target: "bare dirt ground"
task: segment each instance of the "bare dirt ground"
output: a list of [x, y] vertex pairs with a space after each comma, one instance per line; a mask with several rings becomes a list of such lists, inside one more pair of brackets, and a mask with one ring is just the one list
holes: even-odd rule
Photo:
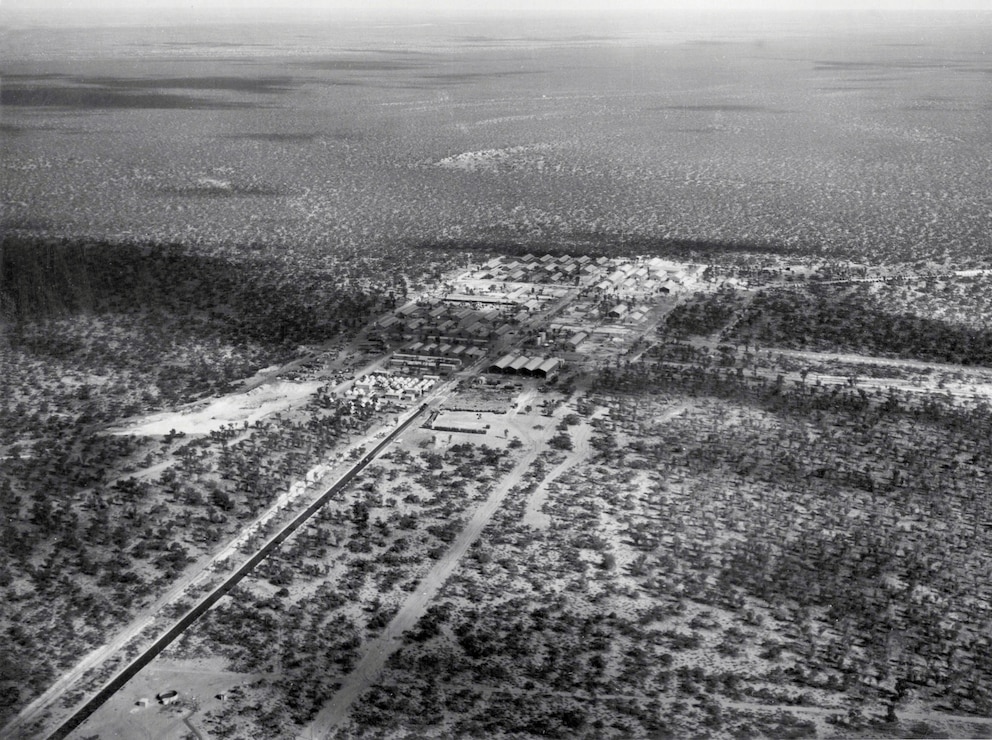
[[159, 413], [141, 419], [114, 432], [120, 434], [147, 436], [165, 435], [172, 431], [188, 434], [205, 434], [230, 424], [241, 427], [244, 423], [253, 424], [277, 412], [286, 410], [307, 400], [323, 384], [315, 381], [300, 383], [277, 381], [243, 392], [232, 394], [174, 412]]
[[[86, 726], [85, 733], [87, 737], [116, 738], [123, 740], [184, 740], [192, 736], [202, 738], [207, 734], [199, 721], [203, 713], [222, 706], [226, 696], [235, 687], [265, 678], [266, 674], [244, 674], [224, 670], [224, 659], [214, 658], [201, 660], [157, 661], [145, 669], [109, 700]], [[178, 695], [170, 705], [157, 700], [158, 696], [169, 691], [177, 691]]]
[[[935, 375], [933, 379], [913, 381], [881, 378], [864, 378], [858, 381], [859, 385], [866, 388], [885, 390], [890, 387], [912, 392], [937, 393], [945, 391], [958, 398], [971, 398], [976, 397], [992, 399], [992, 374], [987, 369], [971, 368], [941, 363], [869, 356], [845, 353], [833, 353], [798, 350], [774, 349], [772, 353], [813, 362], [836, 362], [910, 368]], [[846, 377], [810, 373], [809, 378], [819, 378], [825, 383], [848, 382]], [[961, 379], [940, 381], [940, 376], [955, 376]]]

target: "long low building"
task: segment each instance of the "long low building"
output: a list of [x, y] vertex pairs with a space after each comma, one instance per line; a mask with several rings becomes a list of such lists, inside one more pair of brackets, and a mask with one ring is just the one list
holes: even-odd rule
[[524, 365], [523, 370], [524, 374], [532, 374], [539, 370], [544, 363], [543, 358], [538, 357], [532, 359]]
[[389, 366], [412, 370], [429, 370], [444, 374], [448, 374], [460, 370], [463, 362], [456, 358], [444, 358], [436, 355], [426, 354], [402, 353], [398, 352], [393, 354], [389, 361]]
[[533, 357], [512, 353], [503, 356], [490, 365], [488, 369], [489, 373], [512, 374], [544, 378], [554, 377], [561, 365], [561, 360], [556, 358]]
[[441, 300], [448, 303], [464, 304], [473, 304], [495, 306], [508, 306], [517, 305], [518, 301], [505, 297], [488, 295], [452, 293], [444, 295]]

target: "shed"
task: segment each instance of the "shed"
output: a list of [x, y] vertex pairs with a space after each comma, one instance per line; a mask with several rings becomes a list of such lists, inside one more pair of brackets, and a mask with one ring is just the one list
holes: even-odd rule
[[561, 365], [560, 359], [556, 358], [550, 358], [546, 360], [536, 369], [535, 374], [541, 377], [550, 378], [557, 374], [557, 371]]
[[525, 374], [533, 376], [545, 361], [545, 358], [533, 358], [523, 366], [522, 371]]
[[577, 350], [580, 345], [590, 336], [584, 332], [578, 332], [568, 339], [565, 343], [566, 346], [573, 351]]
[[524, 368], [531, 359], [527, 357], [522, 355], [517, 357], [509, 364], [509, 371], [516, 373], [520, 372], [522, 368]]
[[515, 356], [512, 354], [506, 354], [490, 365], [489, 372], [498, 373], [506, 372]]

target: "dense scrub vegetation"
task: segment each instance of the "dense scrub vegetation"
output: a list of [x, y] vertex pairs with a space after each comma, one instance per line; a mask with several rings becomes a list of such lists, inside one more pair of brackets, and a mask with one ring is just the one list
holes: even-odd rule
[[[981, 607], [990, 574], [984, 556], [992, 546], [982, 522], [992, 516], [986, 494], [992, 448], [992, 412], [985, 403], [957, 406], [937, 396], [910, 397], [898, 392], [869, 394], [855, 387], [785, 387], [764, 378], [747, 379], [718, 369], [703, 370], [659, 363], [603, 372], [599, 388], [615, 393], [660, 392], [713, 400], [714, 408], [651, 431], [650, 441], [633, 439], [625, 446], [611, 444], [608, 434], [599, 446], [606, 459], [630, 466], [680, 470], [696, 479], [691, 500], [677, 497], [674, 507], [702, 508], [715, 531], [736, 531], [706, 572], [716, 578], [713, 598], [737, 589], [768, 604], [793, 604], [815, 624], [807, 654], [811, 660], [799, 677], [834, 669], [866, 679], [899, 702], [909, 686], [957, 709], [987, 714], [992, 708], [992, 657], [987, 638], [987, 615]], [[657, 543], [657, 534], [642, 529], [636, 540]], [[695, 584], [704, 593], [710, 590], [705, 579]]]
[[706, 336], [725, 328], [744, 304], [746, 300], [734, 290], [722, 288], [714, 293], [700, 293], [677, 305], [667, 316], [664, 324], [659, 330], [678, 338], [682, 338], [694, 335], [699, 336]]
[[[643, 362], [603, 369], [579, 409], [593, 429], [592, 456], [551, 485], [544, 509], [551, 524], [536, 530], [524, 522], [528, 499], [557, 459], [540, 459], [506, 501], [467, 560], [352, 712], [338, 737], [376, 737], [400, 731], [471, 736], [511, 733], [526, 737], [612, 737], [693, 736], [721, 732], [736, 736], [807, 737], [835, 733], [853, 737], [942, 736], [941, 711], [983, 717], [992, 711], [992, 646], [988, 638], [988, 552], [992, 542], [982, 523], [992, 516], [986, 494], [992, 456], [992, 412], [985, 404], [956, 404], [943, 397], [899, 392], [873, 394], [851, 385], [788, 384], [703, 363], [706, 354], [688, 346], [663, 348]], [[656, 421], [669, 408], [675, 417]]]
[[358, 325], [389, 291], [371, 289], [367, 276], [349, 276], [345, 270], [330, 270], [331, 264], [304, 273], [277, 256], [251, 252], [238, 255], [205, 255], [176, 244], [134, 244], [94, 241], [44, 240], [7, 236], [0, 245], [0, 307], [6, 316], [23, 322], [81, 313], [149, 313], [149, 328], [166, 319], [165, 331], [172, 330], [186, 338], [213, 333], [230, 342], [266, 342], [291, 346], [325, 340], [341, 330]]
[[[374, 419], [373, 409], [325, 399], [306, 410], [301, 419], [287, 416], [242, 428], [228, 425], [206, 437], [167, 436], [157, 440], [115, 436], [85, 435], [56, 442], [42, 439], [23, 446], [11, 445], [0, 479], [0, 503], [6, 515], [0, 535], [0, 580], [8, 596], [0, 612], [12, 638], [2, 647], [4, 713], [14, 710], [91, 647], [104, 641], [183, 573], [184, 569], [254, 519], [312, 467], [353, 434], [364, 432]], [[128, 475], [137, 458], [144, 465], [161, 464], [158, 477]], [[34, 666], [30, 681], [18, 682], [19, 666]]]
[[[265, 507], [344, 438], [370, 424], [371, 409], [354, 408], [329, 398], [317, 399], [301, 418], [278, 418], [251, 428], [226, 428], [207, 438], [113, 436], [103, 431], [116, 420], [230, 391], [259, 369], [298, 356], [298, 347], [351, 337], [378, 308], [391, 305], [407, 292], [405, 277], [392, 270], [371, 271], [340, 254], [311, 255], [300, 270], [299, 255], [231, 251], [209, 255], [180, 245], [32, 239], [6, 236], [0, 244], [0, 504], [3, 508], [0, 579], [6, 595], [0, 617], [9, 638], [1, 649], [0, 720], [50, 682], [56, 671], [66, 667], [180, 575], [185, 567]], [[159, 476], [131, 474], [158, 464]], [[32, 666], [30, 677], [21, 681], [21, 666]]]
[[[988, 276], [957, 275], [951, 272], [922, 277], [905, 275], [876, 280], [866, 279], [864, 275], [839, 273], [825, 265], [817, 267], [816, 278], [802, 281], [780, 270], [732, 270], [734, 279], [748, 283], [749, 290], [723, 283], [715, 292], [701, 292], [687, 298], [670, 312], [659, 332], [675, 338], [718, 335], [723, 341], [746, 345], [830, 352], [844, 352], [964, 365], [992, 366], [992, 331], [988, 329], [992, 314], [987, 306]], [[709, 270], [709, 279], [719, 279], [721, 271]]]
[[463, 516], [487, 494], [493, 481], [508, 466], [506, 451], [464, 443], [440, 452], [425, 450], [416, 455], [399, 448], [365, 470], [340, 500], [329, 503], [311, 526], [295, 535], [277, 558], [270, 559], [228, 599], [201, 619], [173, 650], [175, 655], [222, 654], [235, 670], [253, 673], [271, 672], [278, 701], [253, 704], [251, 697], [238, 697], [209, 723], [220, 738], [235, 733], [239, 722], [270, 737], [284, 736], [294, 728], [311, 720], [333, 693], [338, 681], [353, 667], [363, 641], [381, 632], [427, 568], [440, 557], [464, 524]]
[[[868, 354], [969, 365], [992, 365], [992, 332], [984, 325], [941, 319], [922, 312], [918, 306], [894, 312], [887, 300], [863, 287], [811, 286], [805, 291], [766, 291], [757, 293], [727, 335], [727, 339], [800, 349], [841, 350]], [[984, 287], [975, 284], [980, 292]]]
[[615, 233], [597, 233], [590, 231], [574, 231], [558, 236], [552, 242], [543, 236], [539, 238], [527, 238], [517, 234], [499, 234], [488, 238], [438, 239], [410, 241], [407, 246], [412, 250], [448, 254], [462, 252], [472, 255], [477, 259], [487, 259], [494, 255], [522, 256], [528, 254], [541, 254], [620, 258], [660, 256], [689, 262], [699, 262], [717, 259], [758, 263], [778, 257], [794, 256], [797, 260], [801, 256], [783, 245], [742, 241], [738, 242], [684, 238], [655, 238], [631, 237]]

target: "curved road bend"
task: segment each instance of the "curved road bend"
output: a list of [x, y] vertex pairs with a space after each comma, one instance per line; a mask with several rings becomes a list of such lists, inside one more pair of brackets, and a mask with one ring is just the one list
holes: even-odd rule
[[390, 444], [424, 413], [428, 406], [424, 403], [330, 486], [308, 507], [283, 527], [260, 547], [258, 551], [217, 587], [205, 596], [165, 633], [121, 670], [101, 689], [81, 706], [52, 733], [48, 737], [57, 740], [65, 738], [199, 618], [204, 613], [241, 581], [263, 560], [321, 508], [325, 505], [330, 498], [344, 487]]
[[592, 427], [584, 421], [577, 426], [568, 429], [573, 441], [573, 449], [567, 453], [566, 458], [547, 473], [544, 478], [529, 496], [524, 513], [523, 524], [535, 529], [546, 529], [550, 523], [550, 517], [542, 511], [543, 504], [547, 498], [548, 486], [569, 469], [584, 460], [588, 459], [591, 449], [589, 441], [592, 431]]

